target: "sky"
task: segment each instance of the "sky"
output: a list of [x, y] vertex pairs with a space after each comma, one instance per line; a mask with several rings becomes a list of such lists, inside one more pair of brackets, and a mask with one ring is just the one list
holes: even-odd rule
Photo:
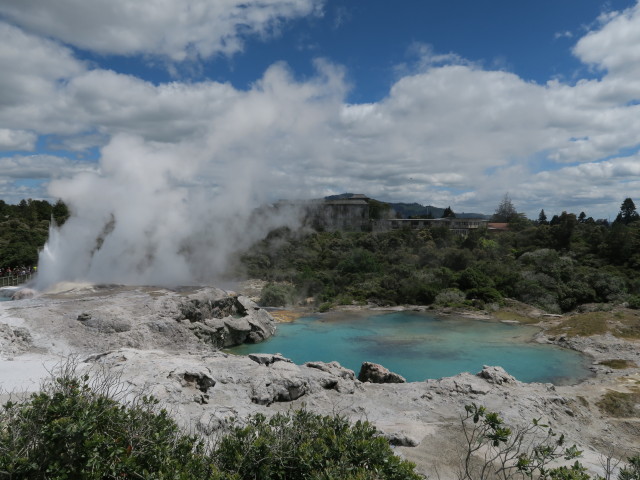
[[126, 208], [162, 219], [171, 209], [192, 208], [194, 200], [224, 212], [285, 198], [314, 198], [345, 192], [363, 193], [378, 200], [450, 206], [456, 211], [492, 213], [507, 192], [517, 210], [535, 219], [542, 208], [550, 216], [566, 211], [613, 220], [626, 196], [640, 203], [640, 3], [634, 0], [540, 0], [534, 3], [502, 0], [240, 0], [55, 0], [0, 0], [0, 199], [13, 204], [24, 198], [64, 200], [80, 215], [97, 215], [91, 204], [119, 202], [98, 212], [104, 217]]

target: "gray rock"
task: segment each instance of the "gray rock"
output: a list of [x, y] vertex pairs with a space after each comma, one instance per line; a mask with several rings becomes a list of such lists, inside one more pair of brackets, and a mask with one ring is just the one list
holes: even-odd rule
[[324, 390], [334, 390], [339, 393], [352, 394], [357, 390], [359, 384], [356, 382], [355, 373], [351, 370], [343, 367], [336, 361], [327, 363], [323, 362], [308, 362], [303, 365], [309, 370], [304, 374], [308, 376], [310, 385], [310, 391], [314, 393]]
[[267, 379], [254, 379], [251, 383], [251, 402], [261, 405], [270, 405], [276, 402], [289, 402], [298, 399], [307, 393], [308, 389], [308, 384], [303, 378], [286, 376], [280, 377], [271, 377]]
[[361, 382], [380, 383], [405, 383], [406, 379], [399, 375], [390, 371], [381, 365], [370, 362], [363, 362], [358, 377]]
[[485, 379], [489, 383], [500, 385], [504, 383], [516, 383], [517, 381], [514, 377], [507, 373], [502, 367], [498, 366], [487, 366], [485, 365], [481, 371], [476, 375], [479, 377]]
[[419, 445], [420, 441], [410, 436], [403, 432], [394, 432], [392, 433], [384, 433], [383, 436], [389, 443], [390, 445], [394, 446], [415, 447]]
[[117, 318], [111, 318], [97, 317], [89, 316], [91, 317], [83, 321], [82, 320], [82, 325], [95, 329], [102, 333], [119, 333], [131, 331], [132, 326], [130, 322], [126, 320]]
[[179, 305], [177, 317], [177, 321], [186, 321], [195, 335], [203, 341], [212, 345], [216, 348], [224, 348], [247, 343], [258, 343], [273, 335], [276, 329], [276, 324], [270, 314], [246, 297], [240, 296], [224, 296], [222, 291], [215, 289], [204, 289], [206, 290], [190, 297]]
[[254, 354], [249, 354], [248, 357], [253, 361], [261, 365], [269, 366], [277, 362], [282, 362], [294, 363], [290, 359], [286, 358], [279, 354], [268, 354], [256, 353]]
[[0, 323], [0, 354], [7, 355], [14, 355], [22, 353], [31, 348], [33, 341], [31, 334], [28, 329], [21, 327], [12, 327], [4, 323]]
[[22, 288], [18, 290], [11, 296], [12, 300], [17, 300], [33, 298], [38, 294], [35, 290], [28, 288]]
[[325, 372], [343, 379], [350, 380], [355, 380], [355, 373], [354, 371], [341, 366], [339, 362], [334, 361], [332, 362], [308, 362], [304, 364], [306, 367], [316, 369]]
[[182, 375], [184, 381], [187, 385], [192, 386], [203, 392], [207, 392], [208, 389], [215, 386], [216, 381], [208, 375], [200, 372], [184, 372]]

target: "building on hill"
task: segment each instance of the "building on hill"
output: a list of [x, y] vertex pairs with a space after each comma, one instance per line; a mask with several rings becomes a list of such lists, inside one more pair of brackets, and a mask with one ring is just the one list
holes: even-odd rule
[[418, 229], [446, 226], [456, 235], [465, 236], [472, 230], [483, 228], [487, 228], [488, 220], [477, 218], [459, 218], [447, 217], [449, 218], [429, 219], [386, 219], [375, 221], [372, 227], [373, 231], [387, 231], [403, 229], [420, 230]]
[[371, 199], [363, 194], [348, 194], [311, 202], [307, 206], [308, 213], [306, 223], [316, 230], [333, 231], [367, 231], [382, 232], [403, 229], [409, 229], [416, 230], [438, 226], [446, 226], [456, 235], [465, 236], [472, 230], [480, 228], [486, 228], [489, 220], [478, 218], [458, 218], [454, 217], [431, 219], [375, 218], [371, 216]]
[[344, 231], [367, 231], [371, 230], [370, 221], [370, 212], [369, 203], [370, 199], [365, 195], [361, 194], [353, 194], [348, 197], [340, 198], [334, 198], [311, 202], [308, 207], [308, 218], [307, 222], [315, 229], [333, 231], [337, 230]]

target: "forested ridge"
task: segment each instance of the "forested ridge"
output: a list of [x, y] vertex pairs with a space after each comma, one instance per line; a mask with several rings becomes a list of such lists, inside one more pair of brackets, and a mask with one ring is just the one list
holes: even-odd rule
[[[513, 298], [555, 313], [569, 311], [588, 303], [613, 304], [627, 303], [631, 308], [640, 308], [640, 225], [632, 199], [625, 199], [615, 222], [595, 220], [585, 215], [563, 212], [548, 221], [543, 210], [537, 221], [532, 221], [502, 205], [496, 210], [495, 220], [509, 220], [510, 231], [493, 232], [486, 229], [471, 231], [467, 237], [456, 236], [446, 227], [399, 230], [379, 233], [365, 232], [302, 232], [283, 229], [272, 232], [241, 258], [249, 276], [270, 281], [263, 293], [263, 303], [270, 305], [290, 304], [311, 297], [324, 309], [332, 305], [371, 302], [384, 305], [407, 304], [484, 307], [487, 303], [500, 304], [504, 298]], [[499, 217], [511, 213], [510, 219]]]
[[13, 205], [0, 200], [0, 269], [27, 266], [36, 266], [38, 259], [38, 252], [44, 245], [48, 237], [49, 227], [52, 220], [61, 225], [69, 217], [68, 207], [61, 201], [52, 204], [45, 200], [37, 200], [27, 199]]

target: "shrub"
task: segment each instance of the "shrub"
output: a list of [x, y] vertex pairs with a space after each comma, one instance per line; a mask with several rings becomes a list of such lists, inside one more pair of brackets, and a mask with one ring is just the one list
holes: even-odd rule
[[173, 478], [185, 480], [207, 478], [220, 478], [203, 455], [203, 444], [194, 438], [181, 434], [175, 422], [169, 418], [166, 411], [157, 409], [157, 401], [149, 397], [142, 397], [138, 402], [122, 405], [112, 398], [111, 384], [108, 378], [95, 389], [90, 385], [88, 376], [77, 377], [68, 368], [62, 375], [53, 379], [38, 393], [33, 394], [22, 403], [6, 403], [0, 414], [0, 471], [3, 478], [29, 479], [66, 478], [98, 479], [127, 477], [136, 475], [142, 478]]
[[620, 369], [633, 368], [637, 365], [633, 362], [628, 360], [620, 359], [613, 359], [609, 360], [601, 361], [600, 363], [613, 369]]
[[344, 418], [337, 416], [321, 416], [305, 410], [300, 410], [291, 413], [277, 414], [268, 419], [262, 414], [252, 415], [244, 427], [235, 427], [222, 438], [212, 456], [216, 464], [223, 470], [239, 480], [261, 479], [266, 480], [302, 479], [402, 480], [416, 480], [423, 478], [415, 472], [412, 464], [394, 455], [387, 442], [369, 422], [359, 421], [352, 425]]
[[640, 401], [640, 392], [620, 392], [612, 390], [608, 390], [596, 404], [602, 411], [614, 417], [623, 418], [628, 418], [638, 416], [639, 409], [637, 406]]
[[263, 288], [260, 300], [260, 304], [264, 306], [277, 307], [285, 306], [293, 303], [294, 297], [294, 289], [291, 285], [269, 283]]
[[465, 294], [461, 291], [457, 289], [453, 288], [449, 288], [442, 291], [438, 293], [435, 299], [435, 304], [439, 306], [455, 306], [462, 305], [466, 299]]
[[627, 301], [628, 303], [629, 308], [634, 309], [640, 309], [640, 295], [633, 295], [629, 296]]
[[622, 468], [618, 476], [618, 480], [640, 480], [640, 454], [635, 456], [627, 459], [628, 463], [626, 467]]
[[458, 275], [457, 283], [461, 290], [467, 290], [479, 288], [492, 287], [494, 285], [491, 279], [485, 274], [476, 268], [467, 268]]
[[[553, 468], [552, 463], [559, 459], [572, 460], [582, 455], [575, 445], [566, 447], [564, 435], [558, 435], [552, 428], [535, 419], [527, 426], [511, 427], [495, 412], [488, 411], [485, 407], [474, 404], [465, 405], [466, 415], [461, 418], [465, 441], [461, 469], [458, 476], [459, 480], [486, 480], [497, 478], [508, 480], [519, 478], [534, 478], [556, 480], [590, 480], [586, 470], [577, 460], [571, 467], [562, 466]], [[481, 461], [474, 459], [477, 455]]]
[[320, 313], [324, 313], [330, 310], [333, 306], [334, 305], [330, 302], [325, 302], [321, 304], [320, 304], [318, 308], [318, 310]]
[[360, 274], [380, 271], [381, 267], [374, 255], [370, 252], [364, 249], [359, 248], [355, 248], [347, 257], [337, 265], [336, 270], [343, 275], [351, 273], [352, 274]]
[[495, 289], [491, 287], [480, 287], [478, 288], [474, 288], [469, 290], [466, 295], [467, 299], [477, 299], [481, 300], [486, 303], [501, 303], [503, 299], [500, 293]]

